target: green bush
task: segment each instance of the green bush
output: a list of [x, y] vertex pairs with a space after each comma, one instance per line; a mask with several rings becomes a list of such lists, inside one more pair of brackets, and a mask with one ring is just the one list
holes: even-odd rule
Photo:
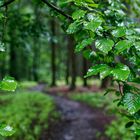
[[53, 119], [55, 118], [57, 114], [55, 111], [55, 106], [53, 102], [52, 98], [39, 92], [20, 92], [22, 93], [18, 93], [11, 95], [1, 95], [0, 98], [0, 122], [3, 123], [7, 124], [11, 126], [16, 130], [15, 134], [8, 138], [2, 137], [0, 137], [1, 140], [8, 140], [6, 139], [15, 140], [37, 140], [40, 138], [44, 131], [45, 131], [48, 129], [50, 118]]
[[93, 107], [99, 107], [99, 108], [103, 107], [107, 104], [109, 104], [110, 98], [112, 97], [108, 98], [101, 93], [75, 93], [71, 95], [70, 96], [71, 99], [85, 103]]

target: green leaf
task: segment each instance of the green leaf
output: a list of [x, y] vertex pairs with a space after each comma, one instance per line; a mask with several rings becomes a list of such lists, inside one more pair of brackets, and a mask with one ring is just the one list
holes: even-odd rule
[[89, 39], [84, 39], [82, 42], [77, 45], [76, 46], [76, 47], [75, 51], [78, 52], [82, 50], [89, 45], [91, 45], [92, 44], [94, 39], [92, 38], [87, 38]]
[[106, 67], [106, 69], [105, 70], [100, 72], [100, 79], [103, 79], [111, 74], [111, 68], [110, 67]]
[[86, 59], [90, 59], [90, 54], [93, 52], [89, 49], [87, 49], [83, 51], [83, 55]]
[[0, 52], [4, 52], [5, 50], [4, 43], [0, 43]]
[[98, 48], [98, 49], [106, 54], [111, 50], [114, 44], [114, 42], [110, 39], [102, 38], [104, 39], [97, 40], [95, 43], [96, 48]]
[[139, 136], [140, 136], [140, 129], [136, 129], [135, 134]]
[[75, 11], [72, 15], [72, 17], [74, 20], [79, 19], [83, 17], [84, 17], [84, 16], [86, 13], [87, 12], [82, 10], [79, 10]]
[[130, 93], [125, 93], [124, 98], [123, 96], [122, 102], [124, 106], [128, 111], [130, 114], [133, 114], [137, 112], [140, 108], [140, 94], [131, 93], [129, 92]]
[[140, 51], [140, 42], [136, 42], [135, 44], [135, 48], [139, 51]]
[[112, 35], [115, 37], [120, 37], [125, 36], [126, 32], [126, 28], [124, 27], [118, 27], [118, 28], [112, 31]]
[[85, 22], [84, 25], [85, 29], [93, 31], [93, 32], [96, 31], [97, 28], [102, 24], [102, 20], [99, 18], [97, 18], [89, 22]]
[[78, 31], [79, 29], [79, 25], [81, 24], [77, 21], [74, 21], [76, 22], [71, 23], [68, 28], [66, 32], [69, 34], [72, 34]]
[[118, 42], [115, 47], [116, 51], [116, 53], [120, 53], [125, 50], [131, 47], [131, 42], [127, 40], [122, 40]]
[[114, 79], [124, 81], [127, 79], [130, 73], [130, 70], [129, 69], [126, 65], [120, 64], [118, 65], [117, 66], [117, 67], [113, 69], [112, 69], [111, 73], [113, 74], [114, 78]]
[[14, 131], [13, 127], [10, 126], [5, 124], [0, 124], [0, 135], [4, 136], [5, 137], [13, 135], [15, 133], [15, 129]]
[[108, 68], [109, 67], [105, 64], [98, 64], [100, 65], [96, 65], [92, 67], [88, 70], [87, 75], [84, 77], [86, 78], [90, 76], [96, 75], [101, 72], [102, 72]]
[[11, 77], [8, 77], [8, 76], [4, 78], [0, 83], [0, 89], [6, 91], [15, 91], [15, 90], [17, 86], [17, 82]]

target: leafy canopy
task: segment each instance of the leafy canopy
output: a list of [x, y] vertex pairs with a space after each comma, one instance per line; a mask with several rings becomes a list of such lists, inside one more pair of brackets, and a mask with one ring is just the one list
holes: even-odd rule
[[[102, 1], [94, 0], [67, 0], [64, 4], [70, 4], [70, 3], [74, 4], [73, 9], [72, 17], [72, 21], [67, 30], [67, 34], [72, 34], [77, 42], [76, 48], [76, 52], [82, 51], [86, 58], [92, 61], [93, 65], [88, 71], [86, 77], [87, 77], [99, 74], [101, 79], [109, 76], [113, 78], [113, 81], [118, 83], [118, 88], [113, 91], [121, 94], [116, 94], [119, 96], [119, 100], [118, 105], [122, 105], [126, 110], [125, 115], [131, 117], [131, 123], [134, 127], [133, 131], [134, 131], [136, 135], [140, 135], [139, 120], [140, 114], [137, 112], [140, 112], [140, 89], [133, 85], [136, 83], [140, 84], [140, 77], [139, 79], [140, 73], [139, 71], [140, 67], [140, 35], [139, 28], [132, 17], [128, 16], [129, 10], [126, 6], [128, 1], [114, 0], [106, 0]], [[107, 90], [111, 92], [113, 90]]]

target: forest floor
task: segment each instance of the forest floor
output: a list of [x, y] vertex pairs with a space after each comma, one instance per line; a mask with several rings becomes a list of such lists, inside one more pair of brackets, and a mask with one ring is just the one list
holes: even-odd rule
[[70, 99], [66, 96], [60, 96], [57, 92], [57, 90], [55, 90], [54, 94], [53, 92], [49, 93], [49, 92], [44, 91], [46, 85], [41, 84], [39, 85], [34, 87], [30, 90], [39, 91], [41, 91], [46, 93], [52, 96], [56, 104], [57, 108], [61, 115], [60, 114], [61, 117], [59, 121], [51, 126], [49, 132], [47, 140], [108, 140], [110, 139], [106, 137], [104, 133], [106, 125], [110, 123], [113, 119], [113, 117], [112, 116], [108, 116], [103, 109], [97, 108], [92, 108], [85, 104], [81, 103], [77, 101], [74, 101]]

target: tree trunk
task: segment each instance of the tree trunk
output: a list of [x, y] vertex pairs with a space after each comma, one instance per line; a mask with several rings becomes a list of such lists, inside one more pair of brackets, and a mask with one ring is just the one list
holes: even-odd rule
[[55, 26], [55, 21], [52, 19], [50, 23], [51, 25], [51, 31], [52, 35], [51, 44], [51, 65], [52, 75], [52, 79], [51, 86], [56, 86], [56, 61], [55, 63], [56, 59], [56, 45], [54, 41], [54, 38], [56, 34], [55, 33], [55, 28], [56, 24]]
[[66, 81], [66, 85], [69, 85], [69, 56], [67, 56], [66, 69], [66, 75], [65, 79]]
[[70, 90], [74, 90], [76, 86], [76, 78], [77, 74], [76, 69], [76, 55], [74, 51], [75, 43], [73, 38], [71, 37], [69, 37], [69, 43], [68, 41], [69, 45], [70, 51], [69, 49], [70, 53], [71, 67], [71, 79], [72, 77], [71, 81]]
[[111, 84], [111, 78], [109, 77], [107, 77], [103, 79], [101, 85], [100, 89], [101, 87], [101, 89], [105, 89], [109, 87]]
[[85, 58], [83, 56], [83, 76], [82, 74], [83, 78], [83, 86], [85, 86], [86, 88], [87, 84], [87, 78], [84, 78], [85, 74], [86, 76], [87, 70], [87, 62]]
[[13, 40], [11, 37], [10, 51], [9, 54], [10, 52], [9, 56], [10, 56], [9, 64], [10, 68], [9, 66], [9, 72], [10, 76], [14, 77], [16, 80], [19, 80], [20, 76], [19, 78], [18, 71], [17, 72], [18, 68], [17, 61], [16, 62], [17, 58], [15, 44], [12, 43], [12, 39]]
[[[34, 81], [38, 81], [37, 82], [39, 81], [39, 77], [38, 72], [39, 66], [38, 61], [39, 63], [39, 52], [38, 47], [35, 43], [34, 45], [34, 50], [33, 63], [33, 77]], [[36, 41], [35, 40], [35, 42], [36, 42]]]

